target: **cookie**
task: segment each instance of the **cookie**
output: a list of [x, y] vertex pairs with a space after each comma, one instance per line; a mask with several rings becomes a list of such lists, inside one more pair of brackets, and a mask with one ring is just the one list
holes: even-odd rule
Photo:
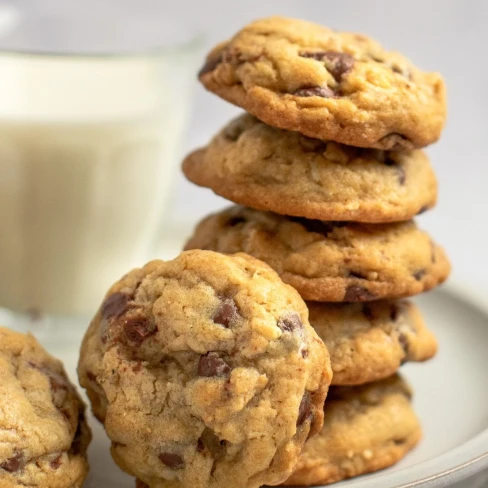
[[182, 254], [172, 262], [154, 261], [129, 273], [111, 288], [84, 338], [79, 365], [80, 382], [87, 390], [95, 415], [104, 425], [112, 444], [112, 455], [119, 466], [152, 488], [189, 486], [198, 488], [253, 487], [283, 482], [291, 472], [307, 437], [320, 430], [323, 420], [323, 404], [331, 377], [330, 361], [326, 348], [309, 324], [307, 307], [296, 291], [283, 283], [275, 272], [263, 263], [247, 255], [228, 256], [208, 251], [190, 251]]
[[74, 387], [70, 382], [60, 361], [49, 355], [30, 334], [25, 335], [0, 327], [0, 431], [0, 488], [81, 488], [88, 471], [88, 466], [86, 454], [91, 435], [84, 416], [85, 407]]
[[427, 157], [421, 150], [399, 152], [356, 148], [332, 142], [325, 142], [303, 136], [297, 132], [286, 131], [268, 126], [252, 116], [243, 115], [233, 121], [220, 132], [206, 148], [195, 151], [186, 158], [183, 164], [183, 171], [189, 180], [201, 186], [210, 188], [217, 194], [237, 203], [261, 210], [268, 210], [282, 214], [322, 220], [372, 222], [386, 222], [407, 220], [435, 205], [437, 194], [437, 182]]
[[345, 222], [328, 222], [283, 216], [269, 212], [263, 212], [239, 206], [234, 206], [208, 217], [201, 222], [186, 245], [186, 249], [205, 249], [228, 253], [245, 252], [267, 263], [278, 272], [284, 281], [295, 287], [304, 299], [313, 301], [352, 302], [411, 296], [432, 288], [444, 281], [449, 274], [450, 266], [444, 251], [431, 240], [427, 233], [420, 230], [413, 221], [385, 224], [364, 224]]
[[411, 361], [419, 362], [432, 358], [437, 350], [437, 342], [434, 336], [426, 326], [418, 309], [412, 302], [403, 301], [378, 301], [366, 303], [341, 304], [309, 302], [310, 323], [329, 350], [333, 372], [333, 385], [357, 385], [377, 381], [393, 375], [404, 362]]
[[306, 486], [327, 484], [389, 467], [399, 461], [417, 444], [421, 437], [421, 428], [411, 405], [411, 392], [407, 384], [398, 375], [382, 381], [358, 387], [332, 387], [325, 407], [325, 418], [323, 430], [307, 442], [294, 472], [284, 485]]
[[269, 125], [299, 132], [310, 137], [361, 147], [402, 150], [426, 146], [439, 138], [446, 116], [446, 98], [444, 82], [439, 74], [422, 72], [400, 54], [385, 51], [378, 43], [362, 35], [339, 32], [305, 21], [279, 17], [272, 17], [253, 22], [245, 27], [230, 40], [220, 44], [211, 51], [199, 74], [200, 80], [207, 89], [228, 101], [243, 108]]

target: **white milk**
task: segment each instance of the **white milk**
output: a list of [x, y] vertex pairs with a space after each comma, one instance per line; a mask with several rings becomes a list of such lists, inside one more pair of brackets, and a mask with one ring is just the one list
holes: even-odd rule
[[141, 265], [150, 257], [163, 226], [162, 217], [177, 161], [176, 151], [188, 100], [187, 86], [181, 77], [174, 85], [164, 84], [166, 72], [161, 59], [72, 58], [16, 55], [0, 57], [0, 306], [19, 311], [34, 309], [44, 313], [68, 315], [94, 312], [109, 285], [132, 267]]

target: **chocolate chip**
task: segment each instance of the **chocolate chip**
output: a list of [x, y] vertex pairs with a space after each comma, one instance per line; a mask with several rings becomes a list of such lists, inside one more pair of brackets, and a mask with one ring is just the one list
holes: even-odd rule
[[388, 166], [393, 166], [397, 165], [397, 163], [392, 157], [388, 155], [388, 152], [382, 151], [383, 155], [383, 157], [382, 159], [378, 158], [382, 163]]
[[344, 301], [348, 302], [367, 301], [377, 298], [375, 294], [371, 292], [367, 289], [361, 286], [357, 285], [349, 285], [346, 289], [344, 297]]
[[303, 325], [299, 314], [295, 312], [292, 312], [282, 317], [278, 320], [277, 324], [279, 328], [286, 332], [291, 332], [298, 331], [303, 329]]
[[[212, 454], [213, 458], [217, 460], [225, 456], [226, 444], [227, 444], [225, 440], [221, 440], [211, 429], [205, 428], [200, 437], [198, 441], [197, 448], [201, 453], [205, 448]], [[201, 445], [201, 451], [199, 446]]]
[[200, 437], [197, 441], [197, 446], [196, 448], [198, 452], [203, 452], [205, 450], [205, 446], [201, 438]]
[[226, 298], [222, 300], [218, 309], [213, 317], [213, 321], [217, 324], [224, 326], [226, 328], [230, 328], [234, 323], [237, 319], [239, 315], [237, 307], [233, 299], [229, 298]]
[[303, 226], [307, 231], [317, 233], [322, 235], [326, 237], [337, 228], [343, 227], [349, 224], [346, 222], [329, 222], [317, 220], [310, 219], [306, 219], [301, 217], [289, 217], [289, 221], [290, 220], [297, 223]]
[[50, 467], [55, 470], [59, 468], [62, 462], [62, 454], [58, 454], [54, 459], [50, 461]]
[[304, 347], [301, 351], [302, 358], [304, 358], [304, 359], [308, 357], [309, 356], [309, 352], [307, 348]]
[[402, 445], [406, 443], [406, 438], [402, 438], [400, 439], [394, 439], [393, 441], [395, 445]]
[[182, 457], [176, 454], [165, 452], [159, 454], [159, 458], [162, 463], [169, 467], [173, 469], [178, 469], [183, 467], [184, 463]]
[[397, 65], [390, 65], [390, 67], [392, 70], [394, 72], [401, 75], [406, 78], [410, 80], [412, 79], [412, 74], [410, 70], [405, 68], [405, 69]]
[[404, 168], [401, 166], [399, 164], [396, 160], [391, 157], [388, 152], [383, 151], [384, 155], [383, 159], [377, 158], [379, 160], [384, 164], [388, 166], [395, 166], [398, 174], [398, 180], [400, 185], [404, 185], [406, 181], [406, 177]]
[[327, 142], [319, 140], [300, 135], [299, 139], [299, 143], [302, 148], [306, 152], [311, 152], [320, 153], [324, 152], [327, 148]]
[[297, 421], [297, 427], [301, 426], [307, 419], [311, 418], [312, 414], [312, 406], [310, 396], [308, 392], [303, 396], [300, 404], [299, 409]]
[[369, 321], [373, 321], [375, 318], [375, 316], [372, 309], [370, 305], [366, 304], [363, 304], [362, 310], [363, 314]]
[[81, 453], [83, 433], [83, 426], [85, 422], [85, 416], [84, 411], [80, 408], [78, 412], [78, 420], [77, 427], [70, 450], [73, 454], [78, 455]]
[[128, 308], [129, 297], [126, 293], [116, 292], [108, 297], [105, 301], [102, 306], [101, 312], [103, 317], [107, 319], [120, 316], [126, 312]]
[[86, 376], [87, 374], [88, 379], [92, 382], [97, 382], [97, 378], [95, 374], [90, 371], [87, 371]]
[[331, 51], [318, 51], [314, 52], [308, 52], [300, 53], [301, 57], [309, 58], [326, 62], [326, 68], [332, 75], [337, 82], [340, 82], [344, 74], [351, 70], [354, 64], [354, 59], [350, 54]]
[[358, 271], [354, 271], [350, 270], [348, 273], [348, 277], [356, 278], [361, 279], [366, 279], [368, 278], [367, 274]]
[[247, 222], [246, 218], [245, 218], [241, 216], [235, 216], [230, 218], [229, 218], [225, 224], [228, 227], [234, 227], [240, 224], [245, 223]]
[[149, 485], [145, 484], [145, 483], [138, 479], [136, 481], [136, 488], [150, 488]]
[[218, 65], [222, 62], [223, 58], [223, 54], [222, 53], [217, 56], [212, 58], [208, 58], [205, 62], [205, 63], [198, 73], [199, 78], [200, 77], [205, 74], [214, 71]]
[[418, 281], [420, 281], [425, 275], [426, 274], [426, 270], [424, 269], [420, 269], [413, 273], [413, 277]]
[[51, 370], [44, 366], [40, 366], [34, 363], [29, 361], [27, 364], [49, 378], [51, 390], [55, 393], [59, 390], [68, 390], [69, 388], [68, 384], [67, 379], [60, 374], [56, 372]]
[[307, 219], [300, 217], [292, 217], [289, 219], [294, 222], [298, 223], [304, 227], [307, 231], [317, 233], [326, 236], [335, 229], [334, 223], [317, 220]]
[[216, 352], [209, 352], [206, 354], [201, 356], [199, 360], [198, 369], [198, 375], [202, 377], [218, 377], [227, 375], [231, 369], [229, 365], [221, 358], [220, 358]]
[[411, 73], [408, 69], [404, 69], [398, 65], [389, 63], [383, 58], [376, 55], [370, 53], [369, 55], [373, 61], [383, 64], [389, 67], [392, 71], [405, 77], [409, 79], [411, 79]]
[[312, 86], [308, 87], [303, 87], [295, 91], [293, 95], [300, 97], [311, 97], [315, 96], [323, 98], [334, 98], [336, 95], [333, 90], [326, 86]]
[[67, 409], [61, 408], [62, 409], [58, 409], [63, 416], [65, 417], [68, 422], [71, 422], [71, 417], [70, 413]]
[[421, 207], [419, 211], [418, 211], [416, 215], [419, 215], [425, 213], [429, 208], [429, 207], [425, 205]]
[[404, 333], [400, 333], [398, 336], [398, 341], [404, 352], [404, 356], [400, 364], [402, 365], [406, 363], [408, 361], [410, 345], [408, 338]]
[[124, 333], [128, 341], [131, 343], [139, 345], [143, 343], [146, 339], [155, 334], [158, 330], [155, 324], [148, 319], [144, 317], [136, 317], [129, 318], [129, 319], [125, 321], [124, 326]]
[[399, 307], [395, 304], [392, 304], [390, 308], [390, 319], [393, 321], [397, 321], [399, 317], [400, 313]]
[[13, 457], [8, 459], [4, 462], [0, 464], [0, 469], [2, 469], [10, 473], [18, 471], [23, 468], [24, 462], [24, 458], [22, 453], [18, 452]]

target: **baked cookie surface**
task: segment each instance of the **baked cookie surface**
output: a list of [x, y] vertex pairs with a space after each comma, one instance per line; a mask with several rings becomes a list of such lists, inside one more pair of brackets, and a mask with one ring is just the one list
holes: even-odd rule
[[301, 485], [310, 486], [331, 483], [386, 468], [394, 464], [404, 457], [419, 441], [422, 434], [420, 425], [411, 405], [411, 392], [407, 384], [397, 375], [382, 381], [358, 387], [332, 387], [325, 406], [325, 418], [323, 430], [307, 442], [294, 472], [284, 485]]
[[437, 350], [437, 342], [431, 331], [427, 328], [417, 307], [411, 302], [404, 300], [397, 301], [377, 301], [365, 303], [341, 304], [308, 302], [310, 322], [329, 350], [333, 372], [333, 385], [357, 385], [377, 381], [393, 375], [403, 363], [410, 361], [418, 362], [427, 360], [433, 357]]
[[421, 71], [402, 55], [386, 51], [376, 42], [360, 34], [337, 32], [310, 22], [280, 17], [272, 17], [255, 21], [242, 29], [231, 39], [216, 46], [209, 54], [199, 76], [204, 86], [224, 99], [243, 108], [268, 124], [279, 128], [298, 131], [307, 136], [325, 140], [331, 140], [354, 146], [384, 149], [408, 149], [426, 146], [439, 138], [446, 116], [445, 85], [440, 75]]
[[84, 415], [85, 406], [68, 378], [60, 361], [50, 356], [30, 334], [24, 335], [0, 326], [0, 488], [81, 488], [88, 471], [86, 452], [91, 436]]
[[187, 178], [198, 185], [210, 188], [217, 194], [237, 203], [257, 209], [320, 220], [374, 222], [386, 222], [407, 220], [435, 205], [437, 194], [436, 178], [425, 153], [420, 150], [398, 152], [356, 148], [332, 142], [325, 142], [306, 137], [296, 132], [282, 130], [268, 126], [252, 116], [246, 114], [237, 118], [219, 132], [206, 148], [191, 153], [183, 162], [183, 170]]
[[186, 249], [207, 249], [225, 253], [245, 252], [267, 263], [276, 270], [285, 282], [293, 286], [304, 299], [313, 301], [352, 302], [411, 296], [433, 288], [445, 280], [450, 272], [450, 265], [442, 248], [435, 244], [427, 233], [419, 229], [413, 221], [387, 224], [364, 224], [345, 222], [328, 222], [283, 216], [269, 212], [263, 212], [240, 206], [234, 206], [210, 216], [200, 222], [186, 245]]
[[192, 486], [196, 488], [215, 487], [253, 487], [281, 482], [291, 473], [306, 439], [321, 428], [323, 420], [323, 404], [331, 378], [330, 362], [326, 348], [309, 324], [307, 307], [296, 291], [283, 283], [271, 268], [247, 255], [228, 256], [208, 251], [190, 251], [169, 262], [154, 261], [129, 273], [112, 287], [91, 324], [83, 342], [79, 366], [80, 383], [86, 388], [95, 414], [104, 425], [112, 444], [112, 455], [121, 468], [152, 488]]

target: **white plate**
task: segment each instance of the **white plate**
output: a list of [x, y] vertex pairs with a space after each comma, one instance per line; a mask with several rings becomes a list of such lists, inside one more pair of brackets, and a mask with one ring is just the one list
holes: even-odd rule
[[[460, 482], [459, 488], [484, 488], [488, 487], [487, 472], [477, 476], [477, 481], [462, 481], [488, 466], [488, 305], [457, 287], [452, 286], [418, 297], [417, 302], [423, 311], [428, 324], [438, 337], [440, 348], [438, 356], [432, 361], [425, 364], [409, 364], [402, 370], [415, 389], [415, 407], [421, 419], [424, 430], [424, 438], [420, 445], [398, 465], [383, 471], [333, 485], [338, 488], [439, 488]], [[134, 488], [134, 480], [121, 472], [112, 461], [108, 449], [109, 444], [103, 430], [97, 422], [90, 418], [95, 438], [90, 448], [91, 471], [86, 486], [90, 488]], [[74, 379], [77, 350], [51, 348], [51, 352], [64, 360], [70, 374]]]

